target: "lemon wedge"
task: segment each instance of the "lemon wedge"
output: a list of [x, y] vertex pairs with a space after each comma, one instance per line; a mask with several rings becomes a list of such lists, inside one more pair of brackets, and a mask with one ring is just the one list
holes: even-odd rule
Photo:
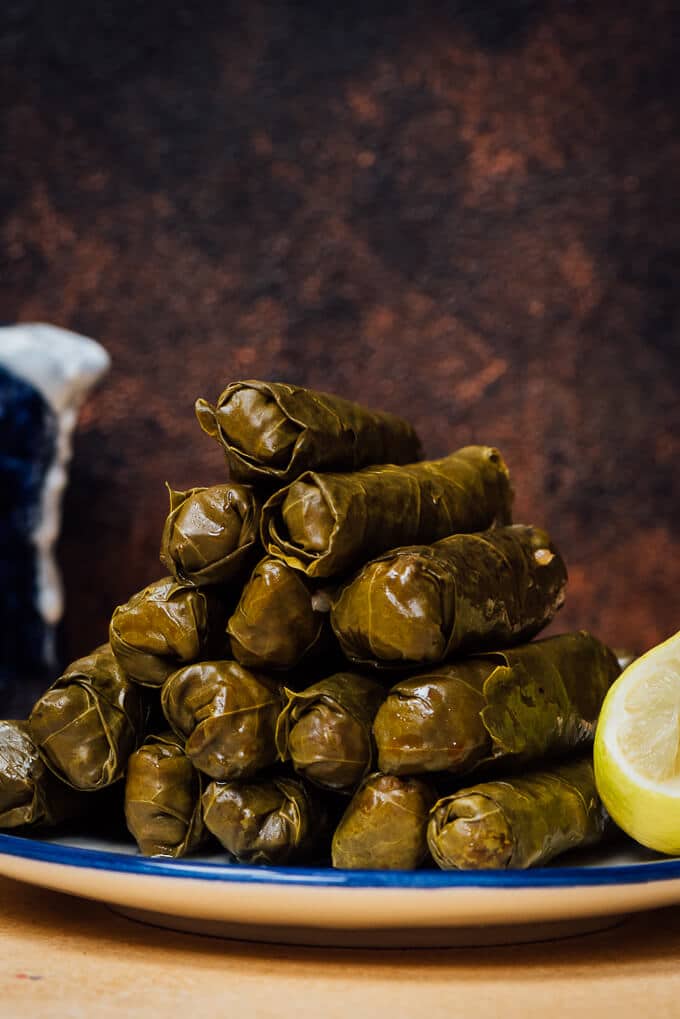
[[611, 687], [605, 699], [596, 729], [594, 751], [595, 778], [599, 793], [610, 815], [623, 830], [641, 844], [657, 851], [674, 855], [680, 855], [680, 632], [631, 663]]

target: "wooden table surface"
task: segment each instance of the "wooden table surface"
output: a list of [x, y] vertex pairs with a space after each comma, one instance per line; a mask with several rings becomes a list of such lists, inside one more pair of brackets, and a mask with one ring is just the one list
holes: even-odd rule
[[345, 1019], [419, 1017], [426, 1019], [546, 1018], [608, 1016], [660, 1019], [680, 1016], [680, 907], [639, 914], [608, 931], [540, 944], [478, 949], [380, 950], [322, 949], [259, 945], [182, 934], [138, 924], [115, 915], [104, 906], [0, 878], [0, 1016], [4, 1019], [36, 1019], [123, 1016], [250, 1019], [281, 1019], [288, 1016], [315, 1019]]

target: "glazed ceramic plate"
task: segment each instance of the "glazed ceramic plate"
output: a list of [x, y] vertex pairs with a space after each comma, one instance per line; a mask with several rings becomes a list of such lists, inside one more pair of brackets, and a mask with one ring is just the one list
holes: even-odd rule
[[374, 946], [409, 946], [506, 943], [575, 934], [611, 925], [626, 913], [680, 903], [680, 859], [660, 858], [626, 841], [592, 855], [572, 854], [563, 865], [524, 871], [446, 872], [425, 869], [417, 872], [343, 871], [321, 868], [272, 868], [237, 866], [217, 857], [198, 857], [177, 861], [140, 857], [130, 844], [83, 838], [36, 839], [0, 834], [0, 874], [43, 887], [99, 901], [135, 919], [184, 930], [239, 939], [313, 945]]

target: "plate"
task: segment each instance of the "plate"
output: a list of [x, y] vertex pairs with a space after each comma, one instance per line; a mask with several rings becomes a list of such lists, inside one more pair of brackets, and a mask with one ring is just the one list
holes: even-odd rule
[[399, 947], [494, 944], [538, 940], [589, 931], [611, 925], [627, 913], [680, 903], [680, 859], [662, 858], [626, 840], [590, 855], [572, 853], [563, 864], [526, 871], [344, 871], [327, 868], [293, 868], [251, 867], [228, 863], [218, 856], [198, 856], [180, 860], [141, 857], [132, 844], [84, 837], [28, 838], [2, 834], [0, 838], [0, 875], [102, 902], [132, 918], [182, 930], [249, 940], [315, 945]]

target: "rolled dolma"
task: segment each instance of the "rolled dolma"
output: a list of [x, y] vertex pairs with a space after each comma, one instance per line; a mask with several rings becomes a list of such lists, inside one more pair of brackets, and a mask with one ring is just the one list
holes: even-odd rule
[[195, 767], [213, 778], [224, 780], [247, 778], [273, 763], [276, 758], [275, 732], [276, 722], [283, 703], [283, 694], [280, 684], [268, 677], [250, 672], [234, 661], [222, 660], [201, 662], [183, 668], [171, 675], [163, 688], [161, 700], [164, 714], [173, 731], [186, 740], [185, 752]]
[[372, 463], [406, 463], [419, 458], [420, 442], [412, 426], [402, 419], [389, 413], [372, 411], [342, 398], [287, 384], [257, 381], [233, 382], [221, 394], [215, 407], [200, 398], [196, 403], [196, 413], [202, 429], [224, 447], [232, 478], [239, 481], [254, 482], [262, 480], [279, 485], [286, 484], [306, 470], [354, 470]]
[[338, 791], [352, 791], [371, 768], [373, 757], [371, 726], [375, 715], [386, 694], [384, 686], [373, 680], [353, 673], [346, 672], [332, 675], [299, 692], [285, 690], [287, 702], [277, 721], [276, 740], [280, 760], [291, 760], [296, 771], [315, 785]]
[[129, 756], [142, 741], [147, 710], [142, 689], [128, 678], [113, 654], [110, 645], [104, 644], [86, 656], [72, 663], [34, 705], [29, 720], [31, 734], [47, 766], [64, 782], [76, 789], [90, 791], [105, 788], [123, 777]]
[[500, 781], [481, 783], [440, 799], [433, 807], [427, 830], [428, 845], [435, 862], [443, 869], [489, 869], [493, 868], [522, 869], [543, 864], [567, 850], [592, 845], [601, 840], [608, 825], [608, 817], [596, 790], [592, 759], [587, 757], [545, 770], [528, 772], [521, 777]]
[[233, 483], [203, 488], [194, 488], [182, 493], [168, 488], [170, 497], [170, 512], [165, 522], [161, 543], [161, 561], [176, 580], [199, 586], [226, 582], [245, 576], [259, 550], [260, 503], [250, 486]]
[[312, 577], [338, 576], [384, 551], [412, 543], [430, 543], [455, 533], [481, 531], [495, 523], [510, 524], [512, 496], [507, 468], [498, 450], [485, 446], [467, 446], [443, 459], [400, 466], [388, 465], [369, 467], [355, 473], [325, 474], [307, 472], [291, 484], [273, 494], [262, 510], [262, 540], [267, 551]]
[[348, 869], [373, 869], [412, 870], [424, 863], [428, 855], [426, 831], [430, 809], [436, 798], [433, 789], [423, 780], [374, 773], [365, 779], [351, 800], [334, 834], [332, 844], [332, 863], [334, 867]]
[[0, 725], [0, 830], [26, 826], [39, 827], [54, 826], [83, 812], [86, 797], [63, 783], [48, 769], [33, 739], [27, 721], [1, 720]]
[[516, 525], [468, 535], [455, 535], [428, 546], [410, 546], [386, 553], [366, 565], [348, 584], [341, 588], [331, 610], [331, 622], [344, 654], [353, 662], [386, 666], [438, 663], [456, 653], [484, 651], [528, 640], [546, 626], [563, 603], [567, 576], [565, 565], [546, 532], [531, 526]]
[[321, 844], [327, 829], [325, 813], [319, 799], [301, 782], [291, 778], [277, 777], [268, 781], [248, 784], [211, 782], [202, 796], [203, 814], [206, 826], [229, 853], [241, 862], [274, 865], [302, 860]]
[[284, 563], [267, 556], [256, 567], [244, 588], [237, 606], [227, 625], [233, 655], [243, 665], [256, 668], [286, 669], [297, 665], [304, 657], [319, 650], [331, 635], [328, 610], [317, 611], [313, 590], [303, 576]]
[[203, 823], [201, 804], [203, 781], [201, 774], [193, 766], [184, 751], [183, 742], [171, 732], [148, 737], [145, 743], [129, 758], [125, 789], [125, 815], [127, 826], [144, 855], [158, 855], [178, 858], [197, 850], [206, 841], [208, 834]]
[[155, 687], [162, 686], [168, 676], [184, 663], [219, 654], [225, 649], [224, 625], [228, 614], [221, 597], [213, 588], [199, 589], [193, 586], [179, 583], [172, 577], [165, 577], [151, 584], [136, 594], [126, 603], [117, 607], [113, 614], [110, 626], [110, 641], [113, 652], [127, 675], [137, 683]]
[[376, 715], [373, 728], [380, 770], [399, 775], [446, 771], [461, 775], [483, 762], [512, 760], [527, 763], [593, 742], [595, 725], [605, 694], [621, 671], [614, 653], [593, 636], [583, 631], [565, 634], [508, 649], [461, 660], [398, 682], [391, 690]]

